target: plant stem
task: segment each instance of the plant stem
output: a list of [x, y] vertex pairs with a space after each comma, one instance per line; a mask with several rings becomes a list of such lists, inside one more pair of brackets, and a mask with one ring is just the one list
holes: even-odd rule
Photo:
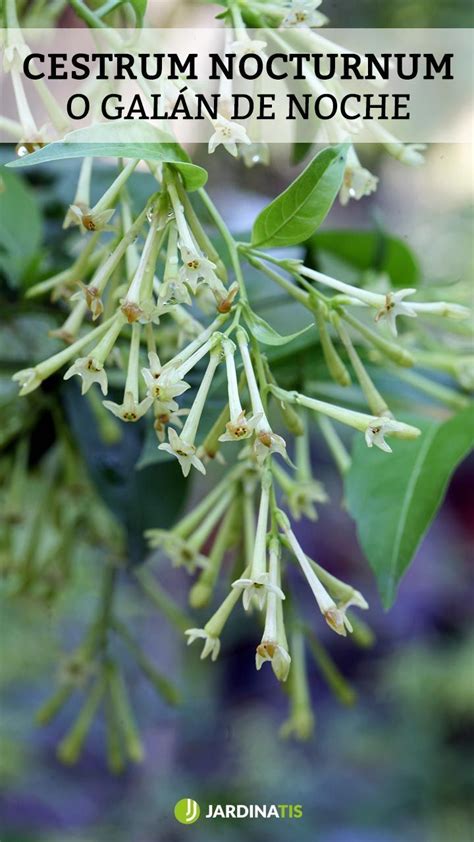
[[204, 189], [200, 188], [198, 193], [226, 244], [234, 271], [239, 285], [240, 296], [242, 303], [248, 303], [248, 297], [242, 272], [237, 244], [230, 232], [225, 222], [214, 204]]

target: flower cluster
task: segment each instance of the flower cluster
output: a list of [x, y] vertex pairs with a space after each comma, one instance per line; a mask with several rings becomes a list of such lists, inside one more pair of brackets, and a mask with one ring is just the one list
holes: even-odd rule
[[[186, 478], [194, 470], [203, 475], [212, 459], [226, 464], [224, 477], [171, 529], [151, 529], [147, 534], [150, 548], [161, 552], [195, 578], [188, 597], [192, 608], [201, 609], [210, 604], [227, 578], [225, 597], [202, 628], [176, 620], [189, 642], [203, 641], [202, 657], [218, 658], [224, 628], [240, 600], [245, 614], [256, 618], [255, 664], [258, 671], [268, 660], [277, 679], [289, 685], [291, 714], [283, 732], [307, 737], [312, 723], [304, 661], [306, 629], [290, 607], [291, 561], [306, 581], [327, 626], [339, 636], [358, 635], [362, 626], [351, 610], [369, 608], [360, 592], [332, 575], [305, 552], [288, 517], [318, 519], [318, 506], [328, 503], [328, 492], [312, 471], [310, 419], [315, 418], [338, 470], [345, 474], [351, 461], [338, 427], [352, 429], [368, 447], [392, 454], [391, 440], [415, 440], [421, 431], [397, 416], [372, 378], [372, 363], [395, 367], [401, 379], [413, 365], [452, 372], [465, 389], [472, 385], [468, 358], [457, 360], [419, 345], [417, 327], [434, 319], [443, 326], [468, 315], [466, 308], [450, 302], [417, 300], [415, 288], [394, 289], [383, 276], [352, 285], [315, 269], [311, 262], [274, 256], [247, 243], [237, 243], [203, 187], [190, 198], [189, 165], [143, 161], [153, 182], [149, 201], [136, 213], [129, 182], [140, 163], [136, 159], [122, 165], [109, 187], [97, 202], [92, 202], [93, 158], [83, 158], [76, 192], [64, 220], [64, 229], [74, 229], [82, 248], [70, 267], [28, 289], [30, 298], [50, 292], [66, 317], [54, 334], [65, 345], [50, 357], [14, 374], [24, 396], [61, 371], [65, 380], [79, 378], [82, 394], [105, 397], [99, 411], [131, 424], [151, 416], [160, 458], [174, 460]], [[302, 370], [285, 383], [262, 346], [286, 343], [255, 311], [246, 284], [245, 260], [306, 310], [313, 324], [313, 336], [331, 380], [337, 385], [334, 402], [323, 401], [319, 386]], [[293, 0], [291, 4], [254, 2], [275, 30], [275, 42], [287, 49], [287, 29], [323, 25], [318, 0]], [[241, 149], [251, 162], [266, 158], [265, 150], [250, 143], [245, 131], [222, 114], [216, 119], [209, 152], [223, 144], [233, 156]], [[373, 193], [378, 180], [362, 166], [351, 145], [342, 182], [341, 203]], [[233, 3], [228, 11], [232, 48], [238, 53], [265, 51], [267, 43], [249, 39], [244, 9]], [[119, 700], [116, 710], [124, 712], [123, 694], [115, 670], [103, 661], [99, 678], [93, 680], [87, 716], [109, 693]], [[29, 119], [16, 68], [23, 44], [9, 42], [5, 57], [18, 99], [22, 124], [30, 139], [36, 130]], [[421, 162], [420, 148], [403, 146], [385, 132], [379, 139], [394, 156], [414, 166]], [[202, 223], [203, 210], [212, 218], [224, 244], [217, 249]], [[147, 593], [158, 603], [156, 587], [145, 574], [138, 577]], [[343, 388], [357, 381], [356, 404], [345, 402]], [[65, 759], [75, 756], [78, 744], [73, 735], [63, 752]], [[233, 551], [238, 566], [226, 577], [226, 556]], [[131, 757], [139, 757], [134, 728], [130, 726]], [[431, 395], [436, 385], [421, 378], [415, 383]], [[335, 141], [346, 140], [346, 127], [341, 126]]]

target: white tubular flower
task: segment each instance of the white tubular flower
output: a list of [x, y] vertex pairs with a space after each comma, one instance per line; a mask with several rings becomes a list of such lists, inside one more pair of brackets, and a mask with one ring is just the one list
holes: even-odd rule
[[319, 579], [313, 569], [291, 528], [288, 520], [284, 513], [279, 512], [277, 518], [292, 550], [299, 563], [318, 604], [320, 610], [329, 626], [339, 635], [346, 636], [347, 632], [346, 629], [350, 630], [343, 610], [339, 608]]
[[180, 248], [183, 264], [179, 273], [179, 279], [187, 284], [195, 295], [200, 280], [212, 288], [219, 285], [223, 286], [216, 276], [215, 271], [216, 265], [211, 261], [201, 255], [198, 248], [192, 249], [180, 242]]
[[[216, 296], [225, 297], [227, 293], [226, 288], [219, 279], [215, 271], [216, 265], [203, 254], [195, 239], [193, 234], [188, 225], [183, 206], [180, 200], [174, 184], [170, 183], [168, 187], [168, 193], [172, 204], [176, 225], [176, 229], [171, 230], [165, 273], [165, 281], [170, 277], [177, 280], [183, 284], [187, 284], [195, 295], [201, 283], [207, 284]], [[179, 232], [179, 246], [183, 263], [178, 273], [176, 273], [175, 259], [177, 255], [177, 249], [174, 242]]]
[[426, 144], [412, 143], [414, 144], [390, 143], [385, 145], [385, 147], [390, 154], [402, 163], [409, 166], [421, 166], [424, 162], [424, 157], [423, 152], [427, 149]]
[[118, 314], [113, 320], [111, 325], [101, 340], [91, 352], [88, 356], [78, 358], [66, 372], [63, 379], [68, 380], [74, 375], [79, 375], [82, 379], [82, 394], [86, 393], [94, 382], [99, 383], [102, 393], [106, 396], [108, 389], [108, 383], [106, 374], [104, 368], [105, 361], [112, 350], [124, 324], [124, 318], [122, 314]]
[[[262, 639], [256, 650], [256, 669], [260, 671], [262, 664], [266, 661], [270, 661], [275, 675], [279, 681], [286, 681], [290, 668], [291, 658], [288, 652], [288, 645], [284, 630], [281, 600], [274, 591], [269, 591], [267, 597], [265, 625]], [[278, 587], [280, 582], [280, 547], [278, 539], [273, 538], [270, 543], [269, 554], [269, 576], [271, 584]]]
[[75, 375], [79, 375], [82, 380], [82, 384], [81, 391], [82, 395], [86, 394], [95, 381], [99, 384], [103, 395], [106, 395], [108, 390], [108, 381], [103, 362], [90, 355], [86, 357], [81, 357], [77, 359], [64, 375], [64, 380], [68, 380]]
[[[196, 514], [196, 509], [186, 517], [171, 530], [163, 530], [155, 529], [147, 531], [146, 535], [151, 548], [161, 548], [172, 561], [174, 566], [185, 566], [189, 572], [194, 572], [196, 567], [209, 568], [210, 560], [202, 552], [203, 547], [223, 515], [227, 513], [232, 503], [235, 490], [235, 486], [231, 484], [219, 489], [217, 499], [211, 499], [216, 498], [215, 489], [209, 494], [207, 499], [200, 504], [202, 510]], [[210, 509], [208, 505], [209, 499], [211, 503]]]
[[19, 395], [23, 396], [33, 391], [41, 385], [43, 379], [37, 369], [38, 368], [26, 368], [28, 369], [20, 370], [12, 375], [12, 380], [18, 382], [20, 385]]
[[[205, 658], [210, 653], [213, 661], [215, 661], [220, 651], [220, 636], [226, 624], [239, 599], [240, 595], [238, 590], [232, 589], [219, 607], [206, 624], [204, 629], [190, 629], [184, 632], [189, 636], [188, 645], [200, 637], [206, 640], [201, 658]], [[249, 568], [246, 568], [243, 573], [244, 577], [248, 572]]]
[[292, 0], [290, 7], [281, 25], [282, 27], [297, 28], [315, 28], [323, 26], [328, 22], [328, 18], [323, 14], [316, 11], [321, 4], [322, 0]]
[[220, 649], [220, 642], [219, 638], [208, 634], [204, 629], [196, 628], [185, 630], [185, 633], [188, 637], [188, 645], [190, 645], [198, 639], [204, 639], [204, 644], [201, 656], [201, 660], [210, 655], [213, 662], [217, 659]]
[[[257, 648], [256, 655], [256, 669], [260, 671], [262, 664], [266, 661], [271, 661], [273, 671], [278, 681], [286, 682], [289, 672], [291, 663], [291, 658], [288, 652], [283, 646], [268, 638], [264, 635], [261, 642]], [[276, 600], [275, 594], [269, 593], [267, 599], [267, 606], [270, 601]]]
[[365, 305], [380, 309], [386, 304], [386, 296], [382, 294], [369, 291], [338, 280], [318, 271], [302, 266], [298, 266], [298, 271], [301, 275], [331, 288], [353, 299], [355, 303], [360, 302]]
[[368, 447], [370, 448], [374, 445], [383, 451], [391, 453], [392, 449], [385, 440], [385, 435], [403, 432], [405, 425], [388, 417], [378, 417], [371, 420], [365, 432], [365, 439]]
[[181, 395], [190, 388], [190, 385], [174, 376], [173, 369], [166, 373], [162, 373], [162, 369], [159, 358], [155, 352], [148, 353], [149, 364], [149, 368], [143, 368], [141, 372], [147, 388], [147, 395], [155, 401], [155, 412], [159, 414], [175, 413], [179, 407], [174, 398]]
[[417, 316], [418, 313], [430, 315], [437, 315], [443, 317], [450, 318], [454, 320], [463, 320], [471, 316], [471, 310], [466, 306], [448, 302], [439, 301], [439, 302], [426, 303], [422, 302], [418, 303], [414, 302], [411, 306]]
[[174, 426], [181, 430], [183, 423], [180, 417], [189, 415], [189, 409], [179, 409], [175, 411], [167, 412], [160, 412], [155, 410], [154, 430], [160, 443], [165, 442], [166, 429], [168, 425]]
[[284, 493], [287, 504], [292, 516], [295, 520], [299, 520], [303, 515], [315, 522], [318, 518], [318, 514], [314, 503], [324, 503], [328, 501], [328, 496], [322, 484], [313, 478], [301, 479], [295, 475], [295, 478], [290, 477], [280, 466], [275, 464], [272, 469], [275, 476]]
[[285, 440], [280, 436], [274, 433], [266, 416], [252, 364], [245, 332], [239, 328], [237, 332], [237, 339], [241, 354], [251, 400], [253, 416], [256, 422], [255, 427], [254, 453], [257, 463], [261, 466], [270, 453], [277, 452], [287, 460], [286, 445]]
[[159, 289], [158, 301], [164, 312], [166, 307], [182, 304], [191, 305], [192, 301], [187, 287], [181, 279], [177, 278], [170, 278], [170, 279], [162, 283]]
[[401, 290], [397, 292], [390, 292], [385, 297], [385, 304], [377, 313], [375, 318], [376, 322], [382, 319], [386, 319], [393, 335], [397, 336], [397, 329], [396, 320], [397, 316], [407, 316], [412, 318], [418, 315], [413, 305], [404, 303], [404, 298], [415, 293], [416, 289], [411, 288]]
[[344, 617], [343, 622], [350, 634], [353, 632], [353, 628], [346, 614], [347, 610], [352, 606], [365, 610], [369, 609], [369, 606], [367, 602], [360, 592], [354, 591], [350, 599], [338, 605], [338, 610], [343, 613]]
[[109, 231], [114, 227], [107, 225], [115, 212], [114, 208], [96, 212], [82, 205], [72, 204], [69, 208], [64, 219], [63, 228], [67, 229], [72, 226], [78, 226], [82, 232]]
[[235, 344], [230, 340], [226, 338], [223, 342], [223, 349], [225, 357], [227, 376], [229, 409], [230, 413], [230, 420], [226, 425], [226, 432], [219, 437], [219, 441], [238, 441], [247, 438], [252, 434], [261, 415], [254, 416], [247, 420], [240, 400], [234, 354], [235, 352]]
[[219, 145], [223, 145], [228, 152], [235, 158], [238, 154], [237, 144], [250, 144], [251, 142], [244, 127], [233, 121], [227, 119], [221, 115], [218, 115], [217, 119], [212, 121], [214, 132], [209, 141], [208, 148], [209, 154], [212, 154]]
[[324, 503], [328, 501], [328, 496], [322, 484], [315, 480], [310, 480], [306, 482], [295, 482], [289, 490], [286, 496], [289, 510], [294, 518], [298, 520], [304, 515], [309, 519], [314, 521], [318, 519], [318, 513], [313, 503]]
[[306, 558], [317, 578], [318, 577], [322, 584], [326, 586], [331, 594], [337, 602], [338, 620], [342, 618], [342, 622], [349, 632], [353, 630], [350, 622], [346, 615], [347, 610], [352, 606], [365, 610], [369, 608], [368, 604], [362, 594], [351, 586], [335, 577], [307, 556]]
[[144, 416], [153, 403], [153, 398], [147, 397], [138, 403], [131, 391], [125, 391], [123, 403], [119, 404], [109, 401], [104, 401], [102, 405], [117, 417], [126, 422], [133, 422], [137, 421]]
[[114, 321], [114, 317], [112, 317], [94, 330], [77, 340], [71, 345], [39, 363], [36, 366], [16, 372], [12, 377], [13, 381], [19, 382], [20, 386], [20, 395], [25, 395], [39, 387], [42, 382], [56, 372], [67, 363], [71, 361], [77, 353], [83, 349], [86, 345], [91, 343], [91, 338], [97, 339], [105, 334], [111, 327]]
[[[228, 316], [220, 314], [207, 328], [203, 329], [201, 325], [195, 319], [188, 325], [189, 329], [193, 327], [193, 334], [195, 338], [190, 337], [191, 341], [172, 358], [163, 365], [162, 370], [163, 375], [172, 371], [179, 373], [179, 378], [184, 377], [209, 350], [211, 346], [211, 338], [214, 332], [219, 331], [221, 326]], [[185, 321], [190, 322], [189, 317]]]
[[[367, 414], [348, 409], [294, 392], [288, 392], [276, 386], [271, 385], [271, 392], [284, 403], [291, 402], [318, 412], [365, 433], [368, 427], [375, 421], [379, 420]], [[416, 439], [421, 433], [420, 429], [407, 424], [403, 422], [395, 422], [396, 426], [386, 430], [398, 438], [407, 439]]]
[[184, 430], [180, 437], [174, 429], [170, 427], [168, 433], [169, 443], [164, 443], [159, 445], [159, 449], [169, 453], [177, 458], [181, 467], [184, 477], [188, 476], [192, 466], [205, 475], [206, 471], [204, 464], [196, 455], [196, 447], [184, 439]]
[[140, 419], [147, 411], [151, 406], [153, 402], [153, 398], [149, 395], [139, 403], [139, 394], [138, 379], [140, 340], [141, 326], [135, 323], [132, 328], [132, 336], [130, 345], [127, 376], [124, 392], [123, 404], [119, 404], [109, 401], [103, 401], [104, 407], [110, 411], [117, 417], [126, 422], [134, 422]]
[[171, 427], [168, 432], [169, 444], [160, 444], [159, 449], [166, 451], [177, 457], [182, 469], [184, 476], [188, 475], [192, 466], [205, 475], [206, 470], [201, 460], [197, 457], [194, 443], [201, 417], [215, 371], [220, 361], [221, 350], [220, 345], [220, 334], [216, 334], [213, 340], [213, 346], [207, 368], [188, 416], [185, 423], [180, 436]]
[[377, 188], [378, 178], [361, 165], [353, 147], [351, 146], [348, 153], [346, 166], [344, 172], [342, 186], [339, 193], [340, 202], [343, 206], [347, 205], [350, 199], [354, 199], [358, 200], [373, 193]]
[[128, 287], [125, 297], [120, 299], [121, 309], [130, 324], [138, 321], [159, 323], [160, 311], [152, 297], [154, 270], [159, 250], [164, 234], [159, 224], [161, 216], [161, 208], [158, 202], [150, 210], [148, 215], [149, 227], [141, 255], [135, 269], [131, 268], [130, 275], [133, 275], [132, 280]]
[[96, 321], [102, 314], [104, 309], [100, 291], [97, 287], [91, 284], [86, 285], [81, 282], [77, 282], [80, 288], [80, 291], [71, 296], [71, 300], [84, 300], [92, 316], [93, 321]]
[[273, 592], [280, 600], [285, 598], [282, 589], [270, 581], [270, 576], [267, 571], [266, 556], [266, 539], [271, 479], [271, 475], [266, 474], [262, 479], [261, 494], [250, 576], [241, 578], [232, 583], [232, 587], [242, 590], [243, 607], [248, 612], [253, 598], [260, 610], [262, 610], [268, 593]]

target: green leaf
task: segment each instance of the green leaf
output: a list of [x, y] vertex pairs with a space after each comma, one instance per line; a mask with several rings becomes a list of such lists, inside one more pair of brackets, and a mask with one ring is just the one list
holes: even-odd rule
[[[135, 128], [124, 121], [118, 121], [113, 128], [115, 138], [114, 142], [100, 138], [110, 138], [111, 124], [99, 124], [90, 128], [77, 130], [67, 134], [61, 142], [51, 143], [33, 153], [8, 163], [8, 167], [22, 167], [64, 159], [87, 157], [119, 157], [130, 159], [146, 160], [172, 164], [182, 175], [187, 190], [196, 190], [207, 182], [207, 173], [205, 169], [192, 163], [189, 157], [179, 144], [175, 143], [170, 135], [148, 125]], [[134, 134], [141, 140], [133, 140]], [[145, 136], [147, 142], [142, 142]]]
[[310, 247], [315, 257], [321, 252], [333, 255], [342, 261], [363, 271], [371, 269], [381, 272], [386, 272], [390, 277], [393, 287], [404, 287], [417, 286], [420, 281], [420, 268], [416, 258], [412, 251], [400, 238], [387, 234], [383, 230], [371, 231], [343, 230], [317, 232], [311, 239]]
[[357, 437], [354, 448], [352, 466], [346, 477], [345, 487], [348, 510], [355, 519], [360, 543], [376, 576], [384, 607], [388, 609], [393, 603], [400, 579], [412, 561], [420, 542], [442, 503], [449, 480], [457, 466], [472, 448], [474, 441], [474, 407], [472, 406], [442, 424], [416, 419], [416, 424], [422, 429], [422, 435], [414, 442], [393, 441], [393, 455], [366, 447], [363, 437]]
[[303, 242], [311, 236], [324, 219], [331, 207], [341, 186], [347, 149], [341, 145], [327, 148], [321, 151], [291, 185], [260, 213], [254, 224], [252, 232], [252, 246], [269, 247], [296, 245]]
[[136, 15], [138, 25], [141, 26], [146, 12], [147, 4], [147, 0], [128, 0], [133, 8]]
[[42, 222], [40, 213], [32, 191], [22, 178], [2, 167], [1, 177], [3, 181], [3, 190], [0, 194], [0, 270], [3, 270], [12, 286], [18, 286], [26, 269], [40, 248], [42, 237]]
[[255, 313], [250, 311], [246, 311], [246, 317], [248, 326], [252, 334], [258, 342], [266, 345], [277, 346], [285, 345], [291, 342], [314, 326], [313, 322], [293, 334], [285, 335], [280, 334], [266, 321]]
[[292, 147], [291, 158], [291, 164], [296, 165], [302, 163], [309, 154], [313, 147], [313, 143], [309, 142], [295, 142]]

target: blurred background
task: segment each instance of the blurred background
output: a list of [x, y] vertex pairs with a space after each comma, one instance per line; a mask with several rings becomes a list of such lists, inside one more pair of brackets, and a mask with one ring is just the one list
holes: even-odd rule
[[[126, 429], [126, 442], [101, 444], [94, 407], [85, 409], [76, 389], [57, 378], [45, 387], [45, 398], [18, 401], [9, 381], [11, 371], [57, 347], [44, 333], [61, 322], [50, 305], [23, 301], [24, 288], [70, 260], [71, 238], [60, 227], [77, 178], [78, 164], [74, 161], [25, 170], [15, 224], [19, 247], [14, 260], [1, 253], [3, 321], [0, 349], [2, 425], [0, 475], [5, 481], [19, 437], [27, 430], [31, 448], [25, 458], [29, 480], [21, 501], [27, 518], [34, 518], [41, 500], [74, 514], [69, 539], [61, 551], [74, 565], [46, 591], [12, 596], [7, 574], [2, 577], [1, 631], [0, 822], [1, 842], [178, 842], [188, 836], [200, 842], [286, 840], [290, 832], [304, 842], [473, 842], [474, 678], [472, 612], [474, 593], [470, 553], [473, 537], [472, 498], [474, 459], [467, 460], [456, 472], [442, 508], [401, 585], [395, 606], [384, 614], [370, 570], [358, 548], [354, 525], [344, 509], [342, 487], [319, 437], [312, 441], [314, 472], [330, 492], [331, 503], [320, 507], [318, 522], [301, 521], [296, 532], [309, 553], [337, 575], [355, 584], [368, 599], [375, 643], [365, 648], [325, 631], [309, 594], [297, 592], [302, 609], [354, 691], [345, 706], [333, 697], [311, 660], [308, 664], [316, 724], [314, 739], [304, 744], [282, 740], [277, 733], [287, 714], [287, 701], [268, 666], [257, 673], [254, 667], [255, 630], [239, 606], [226, 630], [218, 662], [200, 662], [196, 648], [187, 649], [180, 634], [144, 600], [126, 571], [121, 576], [118, 611], [157, 668], [181, 689], [182, 705], [172, 708], [159, 698], [126, 652], [120, 653], [146, 752], [145, 761], [114, 777], [106, 768], [102, 719], [95, 722], [78, 765], [68, 768], [57, 762], [56, 747], [75, 714], [73, 700], [47, 728], [35, 725], [35, 713], [50, 694], [66, 653], [77, 645], [96, 608], [99, 572], [108, 554], [122, 551], [135, 563], [143, 558], [142, 526], [165, 524], [204, 492], [204, 481], [184, 487], [173, 465], [154, 465], [132, 473], [142, 445], [141, 431]], [[344, 208], [334, 206], [324, 229], [388, 230], [414, 252], [425, 284], [466, 283], [472, 270], [472, 148], [432, 146], [424, 167], [407, 170], [374, 147], [360, 148], [361, 161], [381, 178], [376, 195]], [[285, 187], [297, 172], [286, 149], [273, 148], [271, 167], [247, 169], [220, 150], [210, 159], [198, 148], [192, 155], [209, 169], [209, 191], [233, 232], [245, 235], [263, 204]], [[402, 2], [389, 5], [367, 0], [357, 5], [332, 0], [322, 7], [334, 26], [470, 26], [471, 7], [462, 2]], [[174, 804], [185, 796], [202, 803], [302, 803], [305, 817], [296, 824], [276, 821], [213, 821], [182, 828], [173, 817]], [[81, 458], [71, 463], [69, 476], [49, 482], [44, 457], [59, 431], [51, 406], [61, 406]], [[152, 562], [162, 585], [185, 609], [188, 576], [158, 556]], [[264, 316], [289, 333], [288, 314], [281, 301], [269, 300], [268, 289], [253, 291]], [[148, 195], [147, 176], [134, 175], [134, 199]], [[98, 196], [110, 177], [108, 167], [101, 164], [94, 184]], [[101, 515], [90, 518], [97, 494], [106, 504]], [[41, 211], [42, 223], [27, 217], [33, 203]], [[209, 17], [213, 7], [194, 7], [192, 15]], [[14, 150], [3, 148], [2, 161], [11, 160]], [[187, 14], [170, 2], [174, 14]], [[402, 398], [412, 399], [409, 385]]]

